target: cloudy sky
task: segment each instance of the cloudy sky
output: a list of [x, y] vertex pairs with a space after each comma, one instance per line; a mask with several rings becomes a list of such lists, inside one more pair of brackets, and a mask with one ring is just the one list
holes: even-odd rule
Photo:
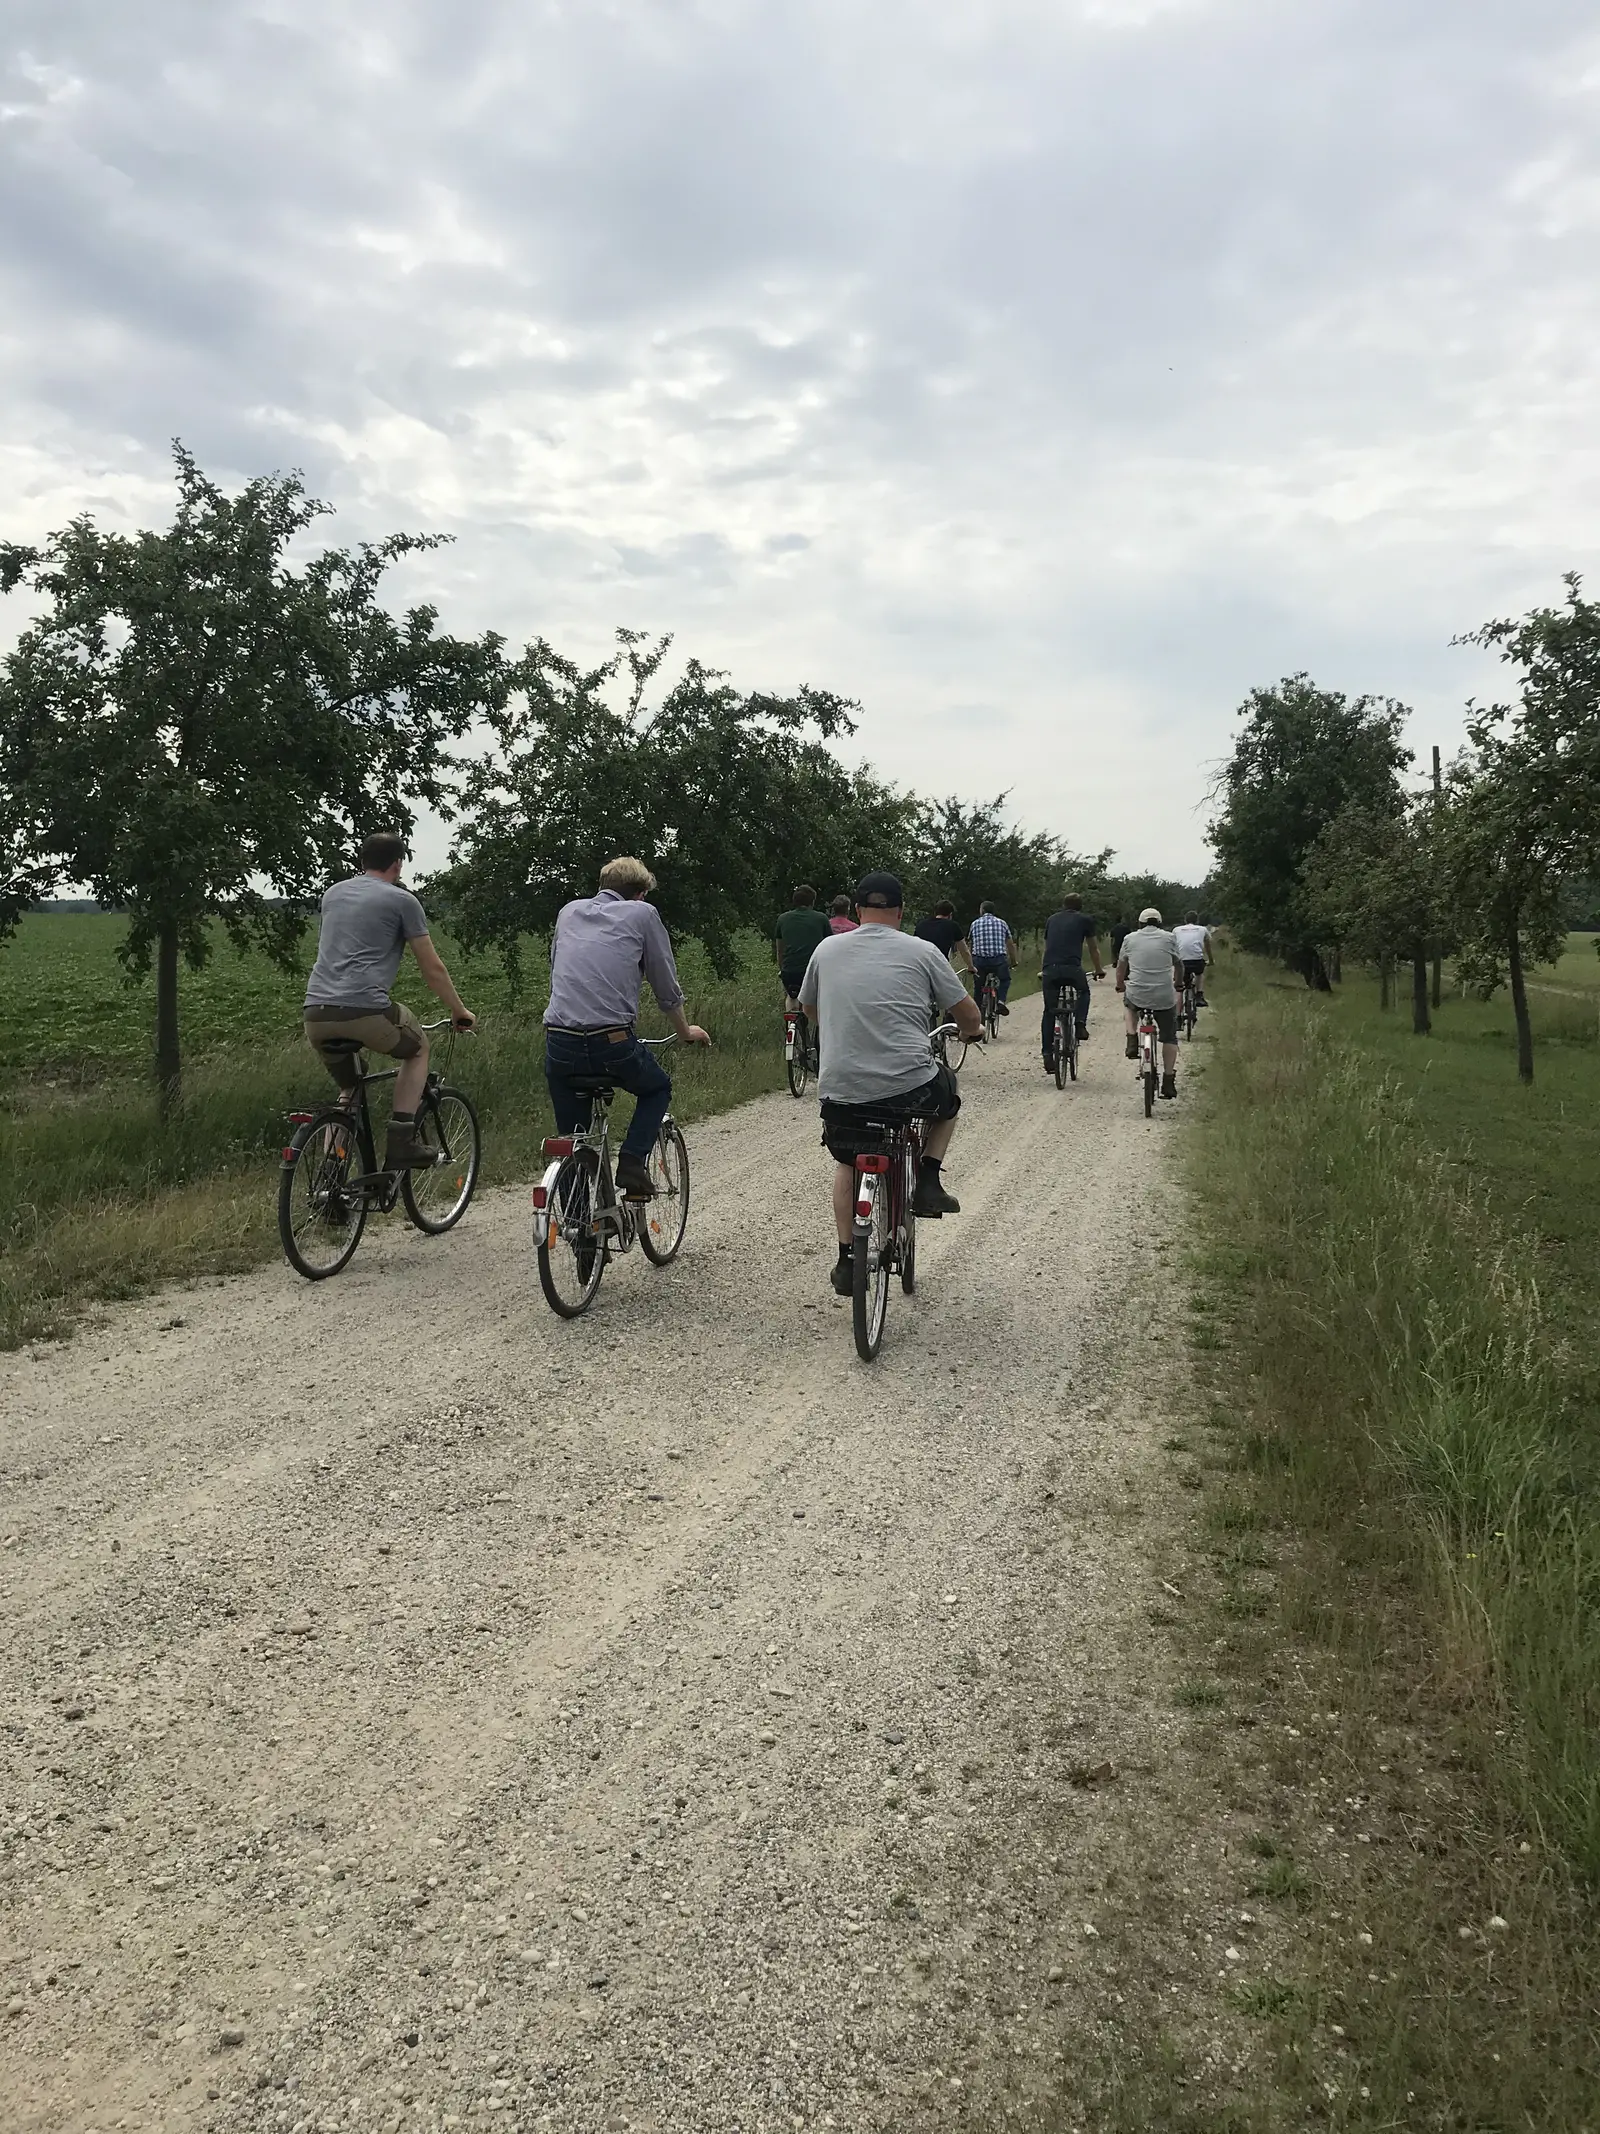
[[1454, 741], [1464, 698], [1495, 678], [1452, 634], [1558, 593], [1561, 570], [1593, 568], [1600, 479], [1593, 394], [1600, 337], [1600, 23], [1587, 0], [322, 0], [9, 0], [0, 32], [0, 532], [32, 538], [86, 507], [111, 524], [164, 520], [173, 434], [222, 478], [296, 465], [338, 510], [338, 539], [411, 526], [457, 536], [421, 577], [453, 626], [545, 635], [577, 656], [602, 656], [617, 623], [664, 631], [747, 686], [828, 685], [862, 699], [861, 752], [921, 790], [1011, 794], [1019, 819], [1163, 871], [1203, 871], [1204, 788], [1247, 688], [1302, 666], [1331, 687], [1397, 694], [1416, 707], [1415, 742]]

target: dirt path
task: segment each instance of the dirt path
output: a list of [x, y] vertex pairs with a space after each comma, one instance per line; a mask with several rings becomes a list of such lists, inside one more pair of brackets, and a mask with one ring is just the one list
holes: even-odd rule
[[1153, 1770], [1174, 1733], [1148, 1678], [1151, 1575], [1137, 1541], [1164, 1422], [1112, 1413], [1085, 1329], [1123, 1294], [1177, 1115], [1144, 1122], [1107, 1018], [1065, 1095], [1041, 1077], [1027, 1006], [962, 1080], [968, 1107], [948, 1172], [966, 1212], [921, 1232], [918, 1297], [893, 1296], [882, 1358], [863, 1368], [828, 1282], [826, 1179], [813, 1106], [773, 1097], [692, 1130], [695, 1203], [683, 1259], [663, 1274], [630, 1255], [583, 1323], [557, 1324], [537, 1292], [522, 1192], [491, 1199], [442, 1242], [379, 1224], [344, 1277], [312, 1289], [279, 1268], [132, 1306], [66, 1348], [0, 1360], [0, 1920], [0, 2119], [11, 2130], [432, 2128], [463, 2122], [584, 2129], [942, 2128], [1009, 2113], [1048, 2088], [1078, 1984], [1102, 1956], [1094, 1929], [1107, 1847], [1134, 1784], [1097, 1785], [1096, 1769]]

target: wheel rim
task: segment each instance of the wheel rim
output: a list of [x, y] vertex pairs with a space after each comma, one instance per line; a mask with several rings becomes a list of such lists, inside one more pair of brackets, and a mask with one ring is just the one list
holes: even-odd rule
[[545, 1245], [540, 1247], [540, 1272], [552, 1301], [558, 1308], [576, 1312], [589, 1302], [598, 1287], [604, 1264], [604, 1241], [595, 1228], [598, 1163], [593, 1151], [582, 1151], [564, 1160], [552, 1189]]
[[649, 1172], [655, 1195], [642, 1211], [641, 1241], [649, 1258], [661, 1265], [676, 1255], [685, 1232], [688, 1210], [688, 1171], [686, 1147], [676, 1126], [669, 1126], [659, 1135], [649, 1158]]
[[347, 1185], [355, 1143], [354, 1129], [330, 1120], [312, 1128], [299, 1148], [290, 1179], [289, 1223], [295, 1251], [306, 1267], [319, 1271], [332, 1270], [348, 1256], [359, 1236], [365, 1213], [359, 1193], [349, 1192]]
[[410, 1203], [419, 1217], [429, 1225], [447, 1225], [464, 1209], [475, 1183], [479, 1152], [471, 1114], [463, 1097], [447, 1092], [439, 1096], [436, 1107], [427, 1107], [417, 1121], [417, 1145], [449, 1151], [450, 1161], [409, 1173]]

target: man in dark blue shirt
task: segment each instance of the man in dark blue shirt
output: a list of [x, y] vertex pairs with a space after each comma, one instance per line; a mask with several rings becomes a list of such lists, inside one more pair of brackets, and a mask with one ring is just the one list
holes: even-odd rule
[[1046, 924], [1042, 976], [1043, 1010], [1041, 1032], [1045, 1071], [1054, 1074], [1054, 1025], [1058, 1004], [1064, 991], [1071, 988], [1075, 997], [1079, 1041], [1087, 1039], [1090, 987], [1083, 965], [1083, 948], [1087, 942], [1096, 978], [1104, 978], [1096, 920], [1083, 912], [1081, 895], [1069, 892]]

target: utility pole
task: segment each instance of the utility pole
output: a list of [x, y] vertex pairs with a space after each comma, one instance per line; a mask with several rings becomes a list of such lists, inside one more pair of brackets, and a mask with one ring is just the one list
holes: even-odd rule
[[[1440, 943], [1436, 936], [1433, 949], [1431, 986], [1432, 1006], [1437, 1009], [1441, 1004], [1442, 992], [1442, 956]], [[1441, 748], [1436, 744], [1432, 747], [1432, 775], [1436, 815], [1442, 794]]]

